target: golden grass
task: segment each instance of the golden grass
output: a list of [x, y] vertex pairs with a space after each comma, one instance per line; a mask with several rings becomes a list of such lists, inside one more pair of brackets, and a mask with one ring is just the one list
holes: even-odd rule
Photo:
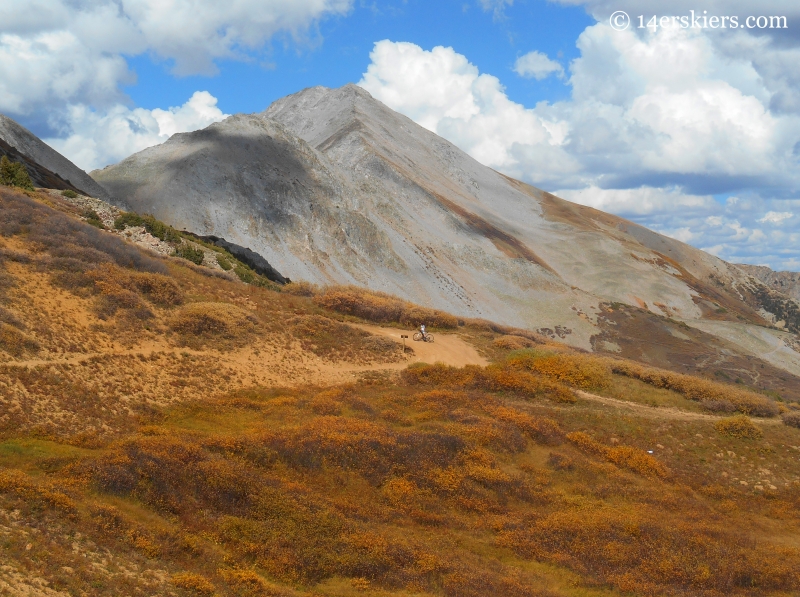
[[[51, 215], [33, 205], [10, 202], [0, 189], [9, 262], [0, 279], [6, 299], [0, 321], [39, 342], [38, 364], [2, 366], [0, 377], [1, 430], [8, 439], [0, 443], [0, 531], [5, 565], [70, 594], [115, 595], [437, 595], [446, 597], [525, 596], [696, 595], [706, 597], [797, 593], [800, 589], [800, 469], [796, 428], [729, 421], [681, 420], [614, 412], [575, 402], [574, 389], [634, 394], [627, 399], [683, 407], [724, 400], [752, 414], [768, 413], [771, 401], [739, 388], [549, 346], [534, 334], [469, 320], [459, 330], [499, 359], [487, 367], [412, 366], [398, 376], [374, 375], [361, 383], [339, 386], [241, 389], [252, 384], [221, 363], [226, 350], [239, 346], [241, 360], [313, 358], [380, 361], [385, 356], [369, 335], [336, 320], [335, 312], [394, 324], [425, 316], [427, 325], [459, 323], [382, 294], [346, 289], [319, 290], [301, 285], [283, 293], [205, 278], [189, 267], [147, 260], [92, 231], [56, 220], [53, 243], [43, 225]], [[142, 337], [157, 349], [105, 353], [113, 340]], [[282, 379], [299, 382], [302, 374], [288, 368]], [[758, 442], [748, 439], [751, 426], [764, 434]], [[17, 226], [28, 217], [29, 234]], [[174, 347], [194, 342], [195, 350]]]
[[734, 409], [744, 414], [770, 417], [778, 414], [778, 409], [774, 402], [763, 395], [740, 388], [689, 375], [681, 374], [629, 361], [613, 359], [607, 359], [608, 366], [614, 373], [635, 378], [659, 388], [675, 390], [689, 399], [700, 402], [728, 403]]
[[169, 324], [171, 329], [180, 334], [187, 344], [201, 343], [215, 340], [242, 341], [248, 339], [256, 329], [258, 320], [254, 315], [235, 305], [229, 303], [213, 302], [198, 302], [186, 304], [178, 309], [171, 319]]
[[[711, 485], [685, 472], [685, 455], [668, 464], [634, 445], [605, 442], [572, 427], [561, 406], [546, 401], [520, 402], [505, 390], [427, 387], [410, 378], [405, 384], [379, 383], [319, 389], [242, 391], [210, 403], [176, 408], [163, 418], [103, 448], [73, 452], [68, 460], [48, 465], [49, 474], [39, 481], [21, 471], [5, 472], [0, 481], [0, 498], [26, 516], [64, 520], [117, 554], [133, 553], [161, 564], [173, 586], [191, 594], [268, 595], [328, 594], [326, 586], [383, 594], [573, 596], [603, 589], [637, 594], [750, 595], [800, 591], [800, 550], [757, 535], [750, 516], [764, 518], [776, 503], [784, 525], [797, 525], [791, 508], [800, 505], [800, 484], [769, 499]], [[33, 458], [34, 468], [52, 461], [43, 454]], [[576, 579], [565, 585], [558, 581], [568, 572]]]
[[455, 328], [458, 324], [457, 318], [445, 312], [420, 306], [384, 293], [365, 289], [353, 286], [334, 286], [326, 288], [314, 297], [315, 303], [327, 309], [337, 312], [362, 318], [377, 323], [397, 323], [411, 327], [419, 327], [420, 323], [435, 328]]

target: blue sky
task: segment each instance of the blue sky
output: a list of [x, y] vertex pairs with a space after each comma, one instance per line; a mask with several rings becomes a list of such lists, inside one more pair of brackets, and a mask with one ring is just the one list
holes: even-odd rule
[[310, 86], [336, 87], [359, 81], [367, 65], [375, 42], [384, 39], [413, 42], [424, 48], [447, 46], [464, 55], [481, 70], [502, 78], [509, 97], [528, 106], [542, 100], [554, 101], [569, 96], [569, 87], [558, 79], [528, 80], [513, 76], [513, 65], [518, 56], [535, 48], [566, 63], [579, 55], [574, 43], [580, 33], [596, 21], [580, 6], [565, 7], [540, 0], [531, 0], [504, 7], [502, 13], [486, 10], [479, 3], [468, 0], [454, 1], [398, 0], [388, 2], [357, 2], [346, 16], [334, 16], [318, 23], [310, 43], [296, 43], [287, 35], [280, 35], [254, 56], [251, 62], [225, 61], [219, 63], [220, 75], [175, 77], [168, 72], [171, 61], [157, 60], [145, 54], [128, 61], [139, 77], [137, 83], [124, 88], [135, 105], [150, 109], [182, 104], [197, 89], [207, 90], [219, 100], [219, 107], [226, 113], [263, 111], [272, 101]]
[[[764, 264], [777, 269], [800, 270], [800, 20], [800, 4], [794, 0], [474, 0], [431, 2], [416, 0], [98, 0], [31, 0], [0, 3], [0, 111], [22, 123], [87, 171], [115, 163], [178, 132], [200, 129], [235, 112], [259, 112], [278, 98], [310, 86], [357, 83], [386, 104], [452, 142], [484, 164], [569, 199], [626, 217], [733, 262]], [[740, 21], [785, 17], [782, 27], [696, 28], [675, 27], [637, 28], [639, 19], [688, 16], [693, 11]], [[631, 19], [627, 28], [614, 28], [610, 16], [624, 10]]]

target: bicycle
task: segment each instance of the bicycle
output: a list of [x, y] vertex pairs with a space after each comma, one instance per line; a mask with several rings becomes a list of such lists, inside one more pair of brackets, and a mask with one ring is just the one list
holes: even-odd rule
[[423, 338], [423, 336], [421, 332], [416, 332], [413, 336], [413, 340], [416, 341], [423, 341], [432, 343], [434, 342], [434, 338], [432, 334], [428, 333], [427, 332]]

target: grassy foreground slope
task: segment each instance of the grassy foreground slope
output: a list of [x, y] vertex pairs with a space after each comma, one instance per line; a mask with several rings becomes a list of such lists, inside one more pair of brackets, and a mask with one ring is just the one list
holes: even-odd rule
[[[74, 209], [51, 196], [0, 192], [0, 594], [19, 595], [522, 595], [793, 595], [800, 590], [800, 429], [795, 428], [797, 407], [745, 389], [623, 361], [569, 351], [533, 334], [431, 312], [389, 297], [348, 288], [316, 289], [299, 284], [281, 291], [244, 284], [177, 258], [156, 257], [81, 221]], [[492, 364], [464, 366], [413, 364], [393, 340], [364, 331], [364, 322], [413, 326], [420, 317], [475, 347]]]

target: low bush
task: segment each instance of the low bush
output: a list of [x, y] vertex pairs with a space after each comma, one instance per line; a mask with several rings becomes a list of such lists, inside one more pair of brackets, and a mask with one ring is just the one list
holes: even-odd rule
[[638, 379], [656, 387], [669, 389], [677, 392], [692, 400], [702, 402], [707, 401], [713, 404], [728, 402], [733, 405], [738, 412], [748, 415], [764, 417], [770, 417], [778, 415], [778, 408], [772, 400], [760, 394], [743, 389], [705, 379], [644, 365], [630, 361], [606, 359], [613, 373]]
[[70, 199], [74, 199], [78, 197], [78, 195], [75, 191], [68, 189], [61, 191], [61, 195], [65, 197]]
[[177, 256], [192, 262], [200, 266], [203, 262], [205, 257], [205, 253], [202, 249], [192, 246], [189, 242], [184, 242], [175, 248], [174, 256]]
[[550, 379], [575, 387], [586, 389], [600, 389], [608, 387], [611, 383], [611, 371], [605, 360], [585, 355], [562, 353], [549, 353], [530, 350], [512, 354], [505, 361], [510, 368], [538, 373]]
[[430, 327], [447, 328], [455, 328], [459, 325], [457, 318], [445, 312], [416, 305], [385, 293], [365, 289], [352, 286], [336, 286], [327, 288], [321, 293], [314, 297], [314, 302], [323, 307], [341, 313], [355, 316], [378, 323], [397, 323], [412, 327], [416, 327], [423, 323]]
[[233, 267], [229, 259], [225, 255], [217, 253], [216, 257], [217, 263], [224, 271], [230, 271]]
[[669, 472], [666, 466], [644, 451], [630, 446], [621, 446], [609, 447], [600, 443], [584, 432], [576, 431], [566, 435], [567, 439], [582, 451], [603, 457], [608, 461], [648, 477], [666, 477]]
[[800, 412], [796, 411], [791, 411], [783, 414], [782, 419], [784, 424], [791, 427], [800, 428]]
[[128, 227], [144, 226], [144, 221], [141, 216], [133, 212], [122, 212], [114, 221], [114, 228], [118, 230], [123, 230]]
[[735, 438], [748, 439], [759, 439], [763, 437], [763, 432], [759, 427], [754, 424], [750, 418], [744, 415], [735, 416], [723, 419], [715, 423], [714, 427], [720, 434]]
[[506, 335], [494, 340], [493, 345], [498, 348], [506, 350], [520, 350], [530, 348], [536, 345], [534, 341], [524, 337], [516, 335]]
[[296, 296], [312, 297], [320, 293], [320, 287], [307, 281], [293, 281], [281, 287], [283, 292]]
[[201, 595], [214, 595], [215, 591], [215, 585], [202, 575], [185, 572], [176, 574], [171, 577], [171, 583], [175, 586], [192, 592]]
[[0, 160], [0, 184], [17, 187], [26, 190], [33, 191], [34, 187], [26, 168], [21, 162], [13, 162], [4, 154]]
[[151, 235], [163, 241], [173, 243], [179, 243], [183, 240], [179, 232], [170, 226], [156, 219], [153, 215], [147, 214], [141, 216], [133, 212], [123, 212], [114, 220], [114, 228], [118, 230], [123, 230], [127, 227], [133, 227], [142, 226]]
[[87, 209], [82, 212], [82, 217], [85, 218], [86, 222], [91, 225], [97, 228], [104, 229], [105, 227], [99, 215], [95, 210], [91, 209]]
[[493, 364], [486, 367], [471, 365], [460, 368], [452, 367], [438, 363], [433, 365], [423, 364], [412, 364], [400, 375], [407, 384], [423, 384], [435, 386], [469, 388], [496, 392], [501, 391], [510, 391], [518, 393], [527, 398], [545, 397], [558, 402], [575, 402], [575, 396], [569, 388], [544, 376], [511, 367], [506, 363]]
[[257, 320], [254, 316], [239, 307], [228, 303], [208, 302], [191, 303], [180, 308], [170, 322], [170, 329], [187, 337], [204, 338], [209, 338], [241, 339], [254, 331]]
[[19, 357], [26, 353], [35, 353], [39, 351], [40, 347], [39, 343], [16, 327], [8, 323], [0, 322], [0, 349], [15, 357]]

